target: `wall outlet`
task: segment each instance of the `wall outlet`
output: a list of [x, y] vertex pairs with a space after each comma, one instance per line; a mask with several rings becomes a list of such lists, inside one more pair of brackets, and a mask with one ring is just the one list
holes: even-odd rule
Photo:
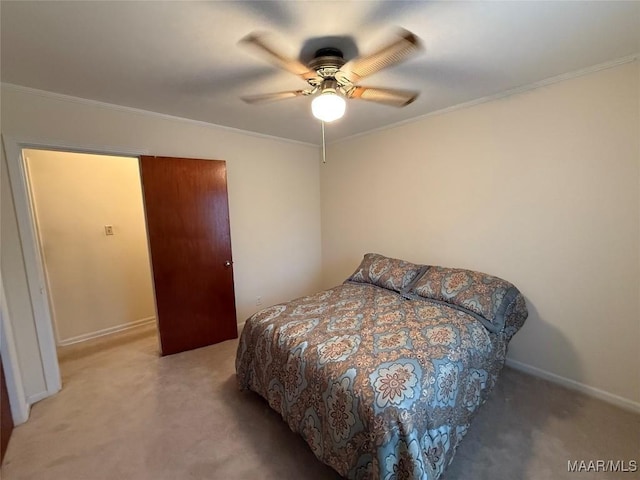
[[259, 296], [256, 299], [256, 306], [261, 306], [262, 304], [262, 298], [263, 297]]
[[110, 235], [114, 235], [113, 226], [111, 225], [104, 225], [105, 235], [109, 236]]

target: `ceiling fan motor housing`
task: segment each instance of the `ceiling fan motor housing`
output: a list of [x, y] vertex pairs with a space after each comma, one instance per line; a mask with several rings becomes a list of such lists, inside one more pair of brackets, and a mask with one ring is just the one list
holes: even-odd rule
[[317, 49], [314, 59], [310, 61], [308, 67], [319, 72], [326, 69], [338, 69], [346, 63], [344, 59], [342, 51], [336, 48], [330, 47]]

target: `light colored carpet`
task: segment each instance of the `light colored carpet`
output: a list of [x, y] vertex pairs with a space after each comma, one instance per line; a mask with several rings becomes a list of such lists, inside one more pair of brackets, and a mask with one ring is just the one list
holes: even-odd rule
[[[33, 406], [30, 422], [15, 428], [1, 473], [4, 480], [30, 479], [81, 480], [120, 479], [338, 479], [337, 474], [317, 460], [303, 441], [255, 394], [237, 391], [234, 364], [237, 340], [168, 357], [158, 357], [155, 333], [147, 329], [118, 335], [115, 339], [100, 340], [69, 347], [60, 352], [64, 389], [57, 395]], [[640, 416], [622, 410], [510, 369], [505, 369], [496, 389], [477, 417], [446, 474], [446, 480], [611, 479], [638, 479], [638, 473], [568, 473], [567, 460], [638, 460], [640, 449]]]

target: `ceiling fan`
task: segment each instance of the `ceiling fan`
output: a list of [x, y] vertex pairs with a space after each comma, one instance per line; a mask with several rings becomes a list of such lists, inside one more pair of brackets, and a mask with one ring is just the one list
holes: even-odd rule
[[368, 87], [357, 85], [360, 80], [383, 69], [398, 63], [421, 49], [418, 37], [407, 30], [400, 29], [393, 41], [371, 54], [346, 61], [340, 49], [330, 46], [318, 49], [313, 59], [306, 64], [282, 54], [269, 40], [269, 35], [262, 33], [251, 33], [239, 41], [241, 45], [254, 47], [273, 64], [296, 75], [308, 83], [308, 87], [304, 89], [261, 94], [241, 97], [248, 104], [257, 104], [301, 96], [314, 96], [312, 103], [312, 114], [324, 122], [330, 122], [341, 118], [344, 114], [346, 107], [345, 99], [359, 99], [397, 107], [403, 107], [413, 102], [418, 97], [419, 92], [388, 88]]

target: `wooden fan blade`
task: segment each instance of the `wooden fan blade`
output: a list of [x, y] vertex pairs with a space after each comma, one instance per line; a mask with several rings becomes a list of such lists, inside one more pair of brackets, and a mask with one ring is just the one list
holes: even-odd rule
[[287, 91], [271, 93], [246, 96], [240, 97], [243, 101], [249, 104], [256, 104], [265, 103], [301, 96], [305, 94], [305, 90], [297, 90], [293, 91]]
[[265, 56], [268, 61], [276, 66], [301, 77], [305, 80], [316, 77], [316, 73], [300, 62], [281, 53], [269, 40], [269, 34], [255, 32], [246, 36], [239, 41], [239, 44], [256, 48], [258, 52]]
[[342, 67], [341, 70], [354, 84], [363, 78], [402, 61], [411, 54], [415, 53], [421, 49], [421, 45], [417, 36], [407, 30], [402, 29], [398, 32], [399, 38], [372, 54], [362, 57], [355, 58]]
[[419, 93], [412, 91], [383, 88], [377, 88], [356, 86], [353, 90], [349, 97], [383, 104], [398, 107], [403, 107], [413, 102], [418, 97]]

